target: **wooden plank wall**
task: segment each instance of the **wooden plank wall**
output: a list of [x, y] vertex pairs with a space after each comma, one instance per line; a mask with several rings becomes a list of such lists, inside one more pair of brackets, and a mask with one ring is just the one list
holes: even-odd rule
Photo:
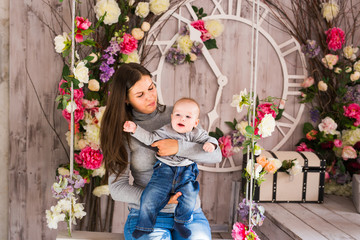
[[[47, 116], [58, 132], [63, 136], [67, 129], [67, 125], [56, 108], [54, 102], [62, 66], [61, 58], [55, 53], [51, 35], [39, 18], [46, 22], [49, 18], [49, 8], [40, 0], [19, 0], [10, 2], [10, 134], [9, 199], [9, 239], [53, 239], [57, 231], [52, 231], [47, 228], [45, 216], [45, 210], [56, 202], [52, 197], [50, 189], [54, 179], [56, 167], [61, 163], [67, 162], [67, 157], [58, 140], [50, 128], [42, 112], [30, 80], [34, 82], [41, 103]], [[228, 20], [224, 22], [225, 28], [224, 34], [217, 39], [219, 48], [211, 50], [212, 55], [223, 73], [229, 78], [229, 83], [224, 89], [223, 95], [219, 107], [220, 118], [214, 124], [226, 130], [223, 122], [242, 117], [235, 113], [235, 109], [230, 107], [231, 96], [244, 88], [249, 88], [249, 71], [250, 37], [249, 28]], [[166, 104], [171, 104], [180, 97], [185, 96], [193, 97], [199, 101], [202, 109], [201, 122], [207, 127], [206, 113], [212, 109], [218, 85], [215, 77], [204, 59], [199, 59], [195, 64], [173, 67], [167, 64], [164, 73], [168, 81], [163, 81], [163, 95]], [[202, 172], [199, 180], [201, 184], [201, 195], [204, 211], [211, 224], [229, 224], [229, 210], [231, 182], [240, 180], [240, 172], [226, 173], [218, 173]], [[278, 82], [279, 69], [270, 65], [274, 58], [274, 53], [268, 45], [261, 44], [261, 52], [265, 55], [260, 61], [261, 72], [259, 78], [264, 80], [258, 88], [262, 95], [278, 94], [280, 86]], [[119, 203], [116, 208], [113, 231], [122, 232], [127, 210], [125, 204]], [[51, 6], [57, 9], [60, 14], [66, 14], [67, 2], [60, 6], [57, 0], [50, 0]], [[292, 136], [285, 149], [293, 149], [294, 144], [301, 135], [301, 129]], [[196, 1], [197, 6], [207, 9], [206, 0]], [[288, 110], [295, 115], [296, 109]], [[224, 4], [226, 10], [227, 0]], [[63, 223], [60, 228], [65, 228]]]

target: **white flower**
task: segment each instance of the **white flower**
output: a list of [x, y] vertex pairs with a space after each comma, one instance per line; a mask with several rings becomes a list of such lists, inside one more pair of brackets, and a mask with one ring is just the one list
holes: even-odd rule
[[335, 1], [331, 0], [330, 1], [326, 3], [322, 3], [322, 13], [324, 18], [329, 22], [338, 15], [339, 11], [339, 7], [337, 3]]
[[66, 106], [66, 109], [68, 113], [72, 113], [73, 112], [77, 109], [77, 105], [76, 105], [75, 101], [69, 101]]
[[275, 129], [275, 121], [274, 117], [270, 114], [265, 114], [264, 118], [263, 118], [258, 126], [260, 136], [261, 134], [263, 138], [270, 136]]
[[191, 40], [189, 35], [182, 35], [184, 36], [180, 36], [177, 40], [179, 46], [181, 50], [184, 54], [189, 54], [191, 51], [191, 49], [193, 45], [193, 41]]
[[352, 45], [350, 45], [343, 48], [344, 57], [352, 61], [354, 61], [356, 58], [356, 53], [358, 52], [359, 48], [357, 47], [354, 48]]
[[188, 54], [190, 55], [190, 61], [194, 62], [195, 60], [196, 62], [197, 58], [196, 54], [192, 53]]
[[114, 0], [99, 0], [96, 4], [94, 8], [96, 15], [96, 16], [98, 20], [106, 13], [106, 15], [104, 19], [104, 23], [108, 25], [110, 25], [118, 22], [118, 19], [121, 13], [121, 11], [116, 1]]
[[73, 216], [78, 219], [82, 219], [82, 216], [83, 218], [86, 214], [85, 210], [84, 212], [84, 208], [83, 204], [79, 203], [77, 203], [73, 205], [73, 209], [74, 213]]
[[136, 40], [140, 40], [144, 37], [144, 33], [143, 30], [142, 30], [139, 28], [133, 28], [131, 32], [131, 34]]
[[71, 208], [71, 199], [74, 199], [72, 198], [63, 198], [65, 199], [60, 199], [58, 202], [57, 206], [60, 210], [61, 208], [61, 211], [65, 212], [69, 212]]
[[342, 139], [344, 147], [346, 145], [352, 146], [355, 145], [359, 140], [360, 142], [360, 128], [356, 128], [355, 130], [343, 130], [342, 133]]
[[[256, 163], [254, 165], [254, 174], [253, 178], [256, 179], [258, 179], [260, 175], [260, 173], [262, 170], [262, 166], [260, 164]], [[252, 165], [251, 163], [252, 161], [251, 160], [247, 163], [246, 170], [251, 177], [252, 175], [252, 168], [251, 170]]]
[[133, 5], [135, 2], [135, 0], [129, 0], [128, 4], [129, 6], [133, 6]]
[[288, 169], [287, 172], [292, 176], [294, 176], [302, 172], [302, 167], [297, 160], [292, 162], [294, 163], [294, 167], [293, 165], [292, 168]]
[[70, 171], [67, 169], [63, 167], [59, 167], [61, 168], [58, 168], [58, 173], [63, 176], [69, 176], [70, 175]]
[[359, 71], [360, 73], [360, 60], [356, 62], [355, 62], [353, 67], [355, 71]]
[[[82, 141], [82, 134], [80, 133], [78, 133], [74, 135], [74, 150], [80, 150], [83, 148], [80, 148], [79, 143], [81, 139]], [[69, 146], [71, 145], [70, 140], [71, 142], [71, 133], [69, 130], [68, 133], [67, 131], [65, 135]]]
[[331, 118], [329, 117], [325, 117], [327, 118], [322, 119], [322, 121], [318, 126], [319, 130], [327, 134], [335, 135], [339, 135], [340, 134], [337, 130], [336, 132], [337, 127], [337, 123]]
[[98, 121], [99, 128], [101, 125], [101, 123], [104, 112], [106, 108], [107, 107], [103, 106], [99, 108], [97, 114], [96, 112], [95, 116]]
[[133, 52], [129, 54], [125, 62], [126, 63], [134, 62], [135, 63], [140, 63], [140, 58], [138, 54], [138, 52], [139, 51], [135, 50]]
[[211, 34], [212, 38], [215, 38], [221, 35], [224, 29], [224, 27], [222, 23], [217, 20], [207, 20], [204, 25], [206, 30]]
[[92, 52], [93, 53], [89, 54], [89, 56], [94, 58], [91, 60], [90, 59], [90, 63], [94, 63], [97, 62], [98, 58], [99, 58], [98, 54]]
[[236, 125], [235, 128], [239, 131], [240, 131], [241, 134], [245, 136], [246, 132], [246, 127], [248, 126], [248, 122], [246, 121], [242, 121]]
[[62, 213], [58, 211], [57, 210], [53, 205], [50, 209], [51, 210], [46, 210], [46, 216], [48, 227], [51, 229], [57, 229], [58, 225], [58, 222], [66, 220], [65, 219], [65, 214]]
[[139, 2], [135, 10], [135, 15], [139, 16], [141, 18], [146, 18], [144, 17], [148, 16], [150, 10], [149, 7], [149, 3], [147, 2]]
[[360, 72], [356, 71], [350, 75], [350, 80], [354, 82], [355, 81], [359, 80], [360, 76]]
[[260, 155], [262, 151], [262, 147], [256, 143], [254, 147], [254, 155], [256, 155], [256, 156]]
[[94, 124], [90, 124], [85, 126], [84, 127], [86, 131], [84, 137], [84, 139], [88, 142], [96, 145], [100, 145], [100, 129], [98, 125]]
[[105, 175], [106, 171], [104, 164], [102, 164], [99, 168], [95, 169], [92, 174], [93, 177], [97, 176], [102, 177]]
[[70, 39], [67, 33], [65, 32], [64, 31], [63, 35], [59, 35], [54, 38], [55, 49], [57, 53], [62, 53], [65, 49], [67, 45], [66, 46], [66, 42], [69, 42], [70, 40]]
[[96, 79], [93, 79], [89, 80], [88, 84], [88, 88], [90, 91], [94, 91], [96, 92], [100, 90], [100, 84]]
[[110, 194], [109, 187], [108, 185], [104, 185], [96, 187], [93, 191], [93, 194], [98, 197], [101, 197], [103, 195], [108, 195]]
[[233, 98], [231, 104], [232, 107], [236, 107], [238, 112], [240, 113], [242, 110], [244, 105], [250, 106], [249, 99], [246, 88], [244, 90], [240, 92], [240, 95], [233, 95]]
[[89, 79], [89, 69], [85, 66], [85, 62], [83, 61], [82, 61], [78, 63], [74, 71], [74, 75], [76, 79], [80, 81], [79, 86], [81, 89], [84, 85], [84, 83], [88, 83]]
[[159, 15], [167, 11], [170, 5], [170, 4], [169, 0], [150, 0], [150, 11], [156, 15]]
[[348, 66], [345, 67], [345, 72], [348, 73], [352, 72], [352, 67]]

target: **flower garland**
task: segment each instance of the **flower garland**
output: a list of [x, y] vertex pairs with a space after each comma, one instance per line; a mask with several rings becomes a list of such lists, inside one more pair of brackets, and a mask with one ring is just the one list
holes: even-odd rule
[[176, 65], [184, 64], [185, 62], [190, 63], [195, 62], [202, 52], [203, 44], [208, 49], [218, 48], [216, 42], [216, 38], [222, 34], [224, 27], [222, 23], [217, 20], [201, 20], [208, 15], [203, 12], [203, 8], [197, 9], [199, 8], [195, 6], [191, 6], [197, 17], [199, 19], [190, 23], [191, 27], [195, 29], [201, 33], [200, 38], [202, 42], [194, 40], [196, 34], [192, 29], [185, 25], [180, 32], [178, 38], [172, 47], [168, 51], [166, 54], [165, 61], [171, 64]]
[[[57, 181], [53, 186], [54, 197], [67, 196], [60, 199], [57, 205], [46, 211], [49, 228], [56, 228], [59, 221], [73, 222], [85, 216], [84, 208], [77, 205], [76, 201], [83, 192], [82, 188], [93, 180], [95, 187], [92, 191], [95, 196], [108, 195], [109, 191], [108, 185], [101, 185], [105, 171], [102, 153], [100, 149], [100, 131], [101, 121], [105, 108], [109, 85], [118, 66], [124, 63], [134, 62], [140, 63], [142, 57], [140, 50], [152, 25], [172, 6], [182, 2], [182, 0], [173, 1], [171, 4], [169, 0], [153, 0], [142, 2], [132, 0], [128, 1], [112, 0], [98, 0], [93, 7], [96, 23], [91, 22], [87, 17], [77, 16], [74, 21], [76, 49], [73, 74], [70, 70], [71, 60], [69, 56], [73, 42], [66, 31], [54, 37], [55, 51], [61, 55], [64, 61], [62, 76], [58, 86], [59, 94], [56, 98], [58, 109], [62, 110], [62, 115], [69, 124], [69, 129], [72, 110], [74, 114], [75, 129], [74, 142], [74, 174], [72, 179], [60, 172], [71, 169], [69, 164], [59, 166]], [[74, 91], [74, 102], [70, 100], [70, 91], [72, 83]], [[65, 135], [70, 146], [71, 134], [69, 131]], [[70, 214], [69, 202], [73, 204], [74, 208]], [[77, 182], [81, 180], [81, 185]]]

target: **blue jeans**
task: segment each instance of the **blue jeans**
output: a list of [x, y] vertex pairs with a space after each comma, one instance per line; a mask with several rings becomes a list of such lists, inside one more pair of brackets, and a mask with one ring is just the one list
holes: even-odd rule
[[178, 199], [178, 204], [175, 211], [174, 221], [178, 223], [183, 224], [190, 222], [192, 219], [192, 213], [195, 206], [197, 195], [199, 191], [199, 184], [196, 180], [199, 171], [196, 163], [187, 166], [177, 167], [168, 166], [160, 161], [157, 161], [154, 166], [154, 171], [152, 176], [141, 197], [140, 212], [138, 224], [135, 229], [147, 232], [152, 232], [155, 224], [157, 215], [160, 211], [168, 202], [172, 193], [181, 192], [182, 194]]
[[[157, 217], [153, 232], [146, 234], [136, 240], [186, 240], [180, 236], [178, 232], [173, 229], [174, 221], [174, 213], [166, 213], [160, 212]], [[208, 221], [200, 208], [193, 211], [193, 220], [185, 225], [191, 232], [191, 236], [187, 239], [192, 240], [211, 240], [211, 232], [210, 227]], [[124, 232], [125, 240], [135, 240], [132, 236], [133, 231], [134, 231], [139, 218], [139, 210], [135, 209], [131, 209], [124, 227]]]

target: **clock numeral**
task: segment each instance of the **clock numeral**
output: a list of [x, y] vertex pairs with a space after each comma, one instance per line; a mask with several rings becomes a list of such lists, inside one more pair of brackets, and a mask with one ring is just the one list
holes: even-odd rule
[[299, 48], [297, 41], [293, 38], [290, 39], [284, 42], [279, 45], [280, 50], [288, 46], [295, 45], [289, 49], [288, 49], [285, 51], [280, 51], [282, 52], [282, 56], [284, 57], [288, 55], [293, 52], [297, 51]]
[[214, 15], [216, 11], [217, 9], [221, 15], [226, 15], [226, 14], [220, 4], [222, 0], [216, 1], [217, 0], [212, 0], [215, 6], [211, 14], [212, 15]]
[[[237, 1], [235, 0], [236, 2], [236, 10], [235, 15], [236, 17], [240, 17], [241, 13], [241, 10], [242, 0], [237, 0]], [[233, 15], [233, 7], [234, 9], [233, 4], [234, 0], [229, 0], [228, 1], [228, 15]]]

